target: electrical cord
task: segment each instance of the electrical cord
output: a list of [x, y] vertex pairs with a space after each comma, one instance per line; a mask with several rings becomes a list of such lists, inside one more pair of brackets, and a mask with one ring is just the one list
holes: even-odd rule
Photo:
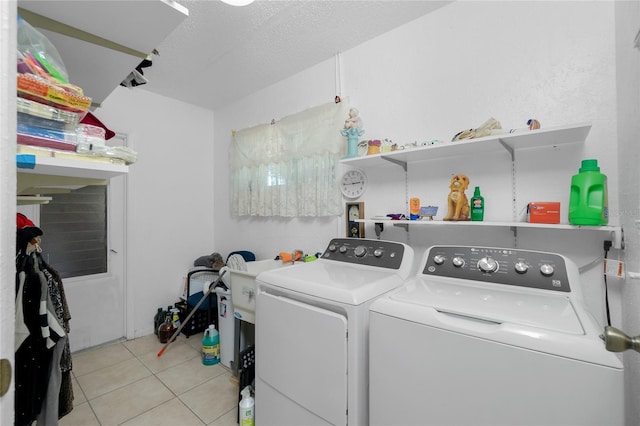
[[580, 274], [592, 269], [592, 268], [597, 266], [601, 267], [604, 257], [599, 255], [599, 256], [592, 260], [586, 264], [579, 266], [578, 270]]
[[605, 240], [603, 245], [604, 249], [604, 271], [603, 271], [605, 291], [605, 306], [606, 310], [607, 322], [608, 326], [611, 326], [610, 310], [609, 306], [608, 291], [608, 287], [606, 271], [606, 264], [609, 251], [612, 245], [612, 241]]

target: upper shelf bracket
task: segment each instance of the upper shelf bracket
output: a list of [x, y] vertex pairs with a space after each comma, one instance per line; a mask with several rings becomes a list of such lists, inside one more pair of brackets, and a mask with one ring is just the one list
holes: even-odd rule
[[505, 149], [510, 155], [512, 163], [514, 160], [515, 162], [515, 155], [513, 147], [511, 146], [507, 143], [501, 138], [499, 138], [498, 141]]
[[395, 164], [401, 166], [405, 172], [406, 174], [407, 170], [407, 162], [390, 157], [382, 155], [381, 158], [385, 160]]

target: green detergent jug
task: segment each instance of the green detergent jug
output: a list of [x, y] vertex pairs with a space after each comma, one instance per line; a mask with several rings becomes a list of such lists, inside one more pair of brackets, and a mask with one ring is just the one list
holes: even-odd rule
[[598, 165], [597, 160], [593, 159], [582, 160], [582, 164], [578, 174], [572, 176], [571, 185], [571, 190], [569, 204], [569, 223], [573, 225], [579, 225], [600, 226], [608, 224], [608, 210], [607, 179], [606, 175], [602, 174]]

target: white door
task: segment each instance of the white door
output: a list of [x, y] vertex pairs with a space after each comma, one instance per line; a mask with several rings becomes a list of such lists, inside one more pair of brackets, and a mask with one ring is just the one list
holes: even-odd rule
[[[118, 176], [110, 180], [107, 193], [108, 204], [107, 209], [108, 249], [107, 273], [83, 277], [67, 278], [63, 282], [71, 317], [69, 338], [72, 352], [122, 338], [126, 336], [127, 307], [125, 266], [126, 256], [126, 234], [125, 230], [126, 206], [126, 176]], [[126, 136], [120, 134], [108, 141], [108, 145], [127, 145]]]
[[256, 392], [259, 396], [256, 403], [256, 422], [265, 425], [347, 425], [347, 321], [345, 316], [287, 298], [260, 292], [257, 298], [256, 319]]

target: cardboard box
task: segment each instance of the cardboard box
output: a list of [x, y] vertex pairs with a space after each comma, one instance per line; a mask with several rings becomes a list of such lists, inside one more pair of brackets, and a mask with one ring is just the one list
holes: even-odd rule
[[527, 207], [528, 218], [528, 222], [533, 223], [560, 224], [560, 202], [530, 202]]

